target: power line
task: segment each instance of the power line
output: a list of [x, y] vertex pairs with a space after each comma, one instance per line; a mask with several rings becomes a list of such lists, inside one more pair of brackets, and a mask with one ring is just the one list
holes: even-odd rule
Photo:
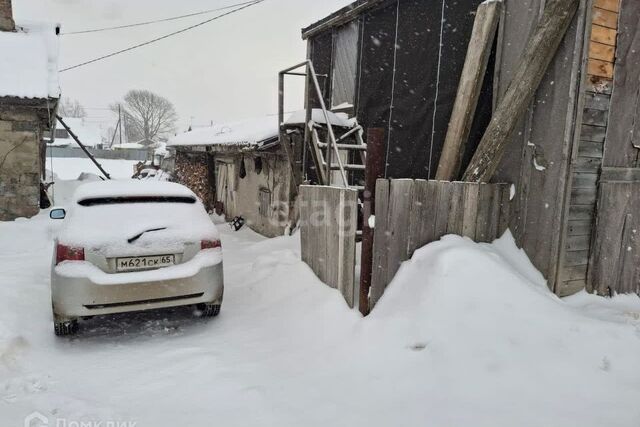
[[130, 51], [156, 42], [190, 30], [201, 26], [211, 22], [261, 3], [266, 0], [256, 0], [225, 13], [214, 17], [196, 24], [171, 33], [165, 35], [127, 48], [75, 65], [59, 70], [60, 73], [81, 67], [93, 63]]
[[247, 1], [213, 9], [172, 17], [136, 23], [117, 26], [82, 30], [70, 32], [64, 32], [60, 35], [72, 35], [83, 34], [107, 31], [129, 28], [148, 25], [176, 20], [196, 16], [207, 14], [240, 6], [255, 3], [255, 0]]

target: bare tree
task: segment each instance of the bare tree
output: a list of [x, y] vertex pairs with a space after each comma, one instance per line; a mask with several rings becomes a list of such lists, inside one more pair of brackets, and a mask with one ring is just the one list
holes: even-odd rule
[[132, 142], [139, 141], [146, 145], [152, 144], [151, 142], [170, 134], [175, 130], [175, 126], [177, 119], [177, 114], [172, 103], [165, 98], [147, 90], [131, 90], [125, 95], [123, 103], [112, 106], [112, 110], [117, 113], [120, 105], [124, 127], [128, 140]]
[[63, 117], [78, 118], [82, 118], [87, 116], [86, 112], [83, 106], [79, 102], [78, 100], [73, 100], [69, 98], [63, 98], [59, 104], [58, 109], [58, 114]]

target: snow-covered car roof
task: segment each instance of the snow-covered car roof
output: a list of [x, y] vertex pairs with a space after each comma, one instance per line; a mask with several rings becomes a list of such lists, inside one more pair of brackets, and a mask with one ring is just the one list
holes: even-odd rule
[[112, 180], [108, 181], [99, 181], [87, 183], [82, 185], [77, 188], [74, 194], [73, 199], [75, 203], [85, 200], [100, 198], [141, 197], [187, 197], [197, 199], [196, 195], [186, 187], [176, 183], [157, 181], [147, 181], [131, 180], [121, 181]]
[[16, 32], [0, 32], [0, 52], [2, 56], [0, 63], [0, 97], [37, 98], [35, 99], [57, 98], [61, 95], [58, 77], [58, 37], [56, 33], [56, 25], [36, 23], [16, 24]]

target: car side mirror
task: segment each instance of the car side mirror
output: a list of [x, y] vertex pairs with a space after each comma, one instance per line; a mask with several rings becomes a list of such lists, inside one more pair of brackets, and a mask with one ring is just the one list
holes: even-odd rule
[[61, 208], [55, 208], [51, 210], [49, 215], [51, 219], [56, 220], [60, 220], [65, 218], [66, 217], [66, 213], [65, 209]]

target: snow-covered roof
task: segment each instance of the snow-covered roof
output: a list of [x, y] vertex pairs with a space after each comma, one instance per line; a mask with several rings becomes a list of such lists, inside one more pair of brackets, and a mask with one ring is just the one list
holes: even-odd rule
[[265, 142], [278, 136], [278, 121], [277, 116], [269, 116], [265, 117], [244, 120], [221, 124], [217, 124], [210, 127], [196, 129], [176, 136], [168, 141], [167, 145], [172, 146], [179, 146], [222, 145], [246, 147], [259, 146]]
[[[328, 111], [327, 113], [330, 123], [334, 126], [349, 128], [353, 127], [354, 123], [353, 121], [349, 119], [347, 113], [335, 113]], [[285, 120], [285, 124], [290, 125], [303, 125], [306, 120], [306, 110], [300, 110], [293, 113]], [[320, 109], [312, 109], [312, 121], [319, 124], [326, 124], [326, 120], [323, 111]]]
[[[83, 145], [90, 147], [95, 147], [100, 144], [104, 143], [103, 138], [103, 134], [105, 132], [100, 123], [92, 122], [82, 118], [63, 118], [64, 122], [68, 125], [74, 134], [79, 138]], [[49, 145], [61, 147], [70, 145], [77, 146], [71, 136], [63, 137], [57, 135], [54, 143]], [[58, 129], [65, 129], [60, 125], [58, 125]]]
[[144, 149], [147, 148], [143, 145], [138, 143], [132, 142], [129, 143], [115, 144], [110, 148], [115, 149]]
[[[200, 128], [178, 135], [168, 141], [167, 146], [206, 146], [221, 145], [243, 147], [259, 147], [265, 143], [278, 137], [278, 117], [274, 115], [265, 117], [244, 120], [221, 124], [217, 124], [210, 127]], [[353, 127], [353, 122], [349, 120], [347, 114], [329, 112], [329, 119], [332, 125], [349, 128]], [[302, 110], [293, 113], [285, 120], [285, 124], [293, 125], [304, 124], [306, 116], [306, 112]], [[326, 123], [322, 110], [314, 109], [312, 113], [312, 120], [317, 123]]]
[[55, 25], [49, 24], [28, 23], [28, 24], [16, 24], [16, 32], [0, 32], [0, 97], [13, 97], [34, 99], [59, 98], [61, 93], [58, 78], [58, 56], [59, 48]]

